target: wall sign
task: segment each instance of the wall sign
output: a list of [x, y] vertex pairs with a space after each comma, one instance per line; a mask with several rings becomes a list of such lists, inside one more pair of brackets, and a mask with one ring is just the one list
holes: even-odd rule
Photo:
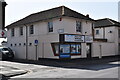
[[85, 36], [85, 42], [93, 42], [93, 37], [91, 36]]
[[6, 38], [7, 36], [7, 32], [4, 30], [0, 30], [0, 38]]
[[66, 38], [64, 39], [66, 43], [67, 42], [84, 42], [84, 36], [80, 35], [70, 35], [66, 34], [64, 37]]

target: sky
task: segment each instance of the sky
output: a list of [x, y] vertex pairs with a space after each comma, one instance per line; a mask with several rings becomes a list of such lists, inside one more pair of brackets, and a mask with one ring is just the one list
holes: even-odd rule
[[[85, 15], [88, 14], [89, 14], [90, 17], [96, 20], [96, 19], [109, 18], [113, 19], [114, 20], [118, 21], [118, 4], [119, 0], [48, 0], [50, 1], [46, 0], [5, 0], [8, 5], [6, 7], [6, 15], [5, 13], [6, 17], [5, 24], [6, 26], [10, 24], [27, 16], [34, 13], [50, 9], [56, 7], [58, 7], [63, 5], [69, 8]], [[1, 42], [3, 40], [1, 39], [0, 39]]]

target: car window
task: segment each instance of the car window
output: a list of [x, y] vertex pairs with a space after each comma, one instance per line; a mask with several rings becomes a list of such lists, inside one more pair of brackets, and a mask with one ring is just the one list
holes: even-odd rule
[[2, 48], [2, 51], [9, 51], [9, 49], [7, 48]]

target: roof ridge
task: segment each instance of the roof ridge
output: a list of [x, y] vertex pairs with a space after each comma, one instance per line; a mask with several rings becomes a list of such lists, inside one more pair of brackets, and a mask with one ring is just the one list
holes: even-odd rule
[[107, 19], [110, 23], [115, 24], [113, 21], [108, 18]]

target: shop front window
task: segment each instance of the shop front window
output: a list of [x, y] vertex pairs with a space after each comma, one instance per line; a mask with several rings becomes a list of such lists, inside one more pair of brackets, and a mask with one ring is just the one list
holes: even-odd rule
[[71, 49], [70, 47], [71, 53], [76, 53], [76, 45], [71, 45]]
[[81, 53], [81, 45], [76, 45], [76, 53]]
[[81, 44], [77, 44], [71, 43], [66, 44], [52, 43], [52, 48], [55, 56], [59, 56], [61, 54], [65, 54], [76, 55], [80, 55], [81, 53]]
[[70, 45], [68, 44], [64, 44], [60, 45], [60, 53], [70, 53]]
[[80, 54], [81, 52], [81, 45], [79, 44], [71, 44], [71, 47], [70, 51], [71, 49], [71, 54]]
[[58, 54], [59, 52], [59, 45], [57, 43], [55, 46], [55, 53]]

